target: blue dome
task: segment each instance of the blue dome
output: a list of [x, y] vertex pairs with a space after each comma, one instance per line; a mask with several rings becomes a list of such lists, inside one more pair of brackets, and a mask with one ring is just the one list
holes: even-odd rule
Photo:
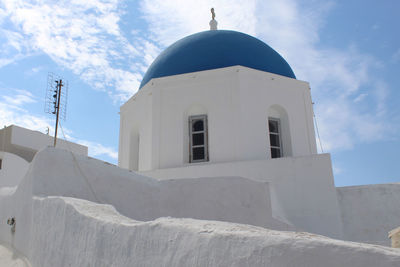
[[210, 30], [191, 35], [177, 41], [162, 52], [154, 61], [146, 72], [140, 85], [140, 89], [153, 78], [155, 78], [207, 70], [239, 65], [296, 79], [292, 69], [282, 56], [269, 46], [258, 39], [240, 32], [223, 30]]

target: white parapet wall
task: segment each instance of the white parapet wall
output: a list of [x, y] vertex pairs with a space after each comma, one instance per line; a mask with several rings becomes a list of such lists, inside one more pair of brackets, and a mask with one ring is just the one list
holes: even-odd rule
[[[248, 266], [363, 266], [400, 266], [400, 251], [395, 249], [335, 240], [312, 234], [297, 232], [279, 232], [260, 227], [226, 222], [176, 218], [157, 218], [162, 216], [189, 217], [193, 216], [235, 221], [248, 217], [254, 222], [275, 223], [280, 227], [290, 227], [270, 216], [268, 183], [253, 181], [239, 177], [181, 179], [161, 181], [140, 175], [88, 157], [73, 155], [68, 151], [49, 148], [38, 153], [31, 164], [25, 177], [17, 187], [0, 187], [0, 243], [12, 248], [21, 258], [26, 257], [33, 267], [62, 266]], [[16, 219], [15, 231], [5, 222], [11, 218]], [[265, 213], [260, 212], [263, 207]]]
[[339, 201], [344, 228], [344, 237], [346, 240], [390, 246], [390, 240], [387, 233], [400, 225], [400, 183], [396, 184], [382, 184], [357, 186], [341, 187], [337, 188], [338, 199]]
[[53, 197], [42, 198], [34, 197], [33, 201], [32, 234], [30, 240], [26, 240], [31, 246], [28, 255], [32, 266], [48, 267], [79, 266], [115, 266], [120, 267], [145, 266], [264, 266], [285, 267], [292, 266], [301, 267], [318, 266], [331, 267], [342, 266], [363, 267], [367, 266], [396, 267], [400, 265], [400, 251], [396, 249], [342, 241], [302, 232], [281, 232], [248, 225], [188, 219], [162, 218], [148, 222], [135, 221], [120, 215], [111, 205], [101, 205], [80, 199]]
[[1, 162], [0, 173], [0, 187], [12, 187], [18, 185], [21, 180], [25, 175], [28, 169], [29, 163], [24, 159], [14, 154], [2, 151], [0, 151], [0, 158]]
[[[33, 150], [38, 151], [48, 146], [52, 146], [54, 141], [54, 137], [42, 133], [37, 131], [34, 131], [13, 125], [12, 126], [11, 144], [21, 147], [28, 148]], [[88, 155], [88, 147], [75, 143], [63, 140], [59, 137], [57, 143], [57, 147], [60, 148], [70, 150], [74, 153], [84, 155]]]
[[68, 151], [51, 148], [47, 148], [37, 154], [31, 165], [26, 177], [18, 191], [31, 187], [31, 194], [43, 196], [61, 196], [74, 197], [113, 205], [120, 212], [124, 215], [137, 220], [151, 220], [164, 216], [185, 217], [227, 221], [264, 226], [285, 230], [292, 229], [289, 225], [272, 217], [271, 203], [268, 183], [243, 178], [236, 176], [191, 179], [163, 180], [147, 177], [89, 157], [78, 155], [74, 155]]
[[270, 196], [268, 183], [254, 181], [239, 177], [224, 177], [171, 180], [161, 181], [119, 168], [113, 165], [81, 155], [74, 155], [70, 151], [48, 148], [37, 153], [28, 170], [26, 175], [17, 188], [3, 188], [0, 192], [4, 193], [0, 201], [0, 222], [5, 222], [10, 218], [15, 217], [17, 222], [17, 229], [26, 229], [17, 231], [15, 235], [10, 235], [10, 228], [4, 223], [0, 225], [0, 239], [13, 244], [20, 250], [24, 252], [29, 250], [26, 240], [30, 235], [32, 210], [31, 196], [62, 196], [79, 198], [112, 205], [122, 214], [135, 220], [148, 221], [164, 216], [183, 217], [224, 221], [250, 224], [282, 230], [295, 229], [290, 225], [277, 219], [272, 216]]
[[[0, 130], [0, 151], [3, 151], [14, 154], [26, 160], [26, 161], [31, 162], [37, 152], [49, 146], [53, 146], [54, 142], [54, 137], [40, 132], [31, 130], [21, 127], [15, 125], [11, 125]], [[77, 154], [88, 155], [88, 147], [75, 143], [71, 142], [58, 138], [57, 143], [57, 148], [61, 148], [69, 150]]]
[[282, 158], [265, 160], [246, 161], [242, 161], [222, 163], [210, 163], [188, 164], [184, 167], [160, 169], [152, 171], [141, 172], [142, 174], [160, 179], [183, 179], [203, 177], [234, 176], [238, 176], [261, 182], [267, 182], [270, 188], [272, 211], [273, 217], [286, 222], [304, 231], [316, 233], [335, 238], [342, 238], [342, 226], [340, 216], [340, 212], [332, 173], [330, 155], [328, 154], [318, 154], [307, 156]]

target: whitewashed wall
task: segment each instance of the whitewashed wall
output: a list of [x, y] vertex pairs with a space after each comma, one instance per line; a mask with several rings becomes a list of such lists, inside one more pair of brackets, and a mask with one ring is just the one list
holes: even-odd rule
[[[48, 146], [53, 146], [54, 137], [47, 135], [37, 131], [33, 131], [28, 129], [12, 125], [11, 144], [26, 148], [32, 149], [33, 150], [38, 151]], [[58, 136], [57, 145], [58, 148], [66, 149], [78, 154], [84, 155], [88, 155], [88, 148], [85, 146], [63, 140], [60, 136]]]
[[188, 116], [207, 113], [208, 118], [209, 159], [211, 163], [245, 160], [253, 160], [270, 158], [268, 127], [268, 117], [278, 114], [272, 110], [284, 110], [287, 114], [287, 118], [282, 120], [284, 124], [284, 141], [283, 145], [286, 156], [312, 155], [316, 153], [316, 148], [312, 115], [312, 105], [308, 83], [285, 77], [240, 66], [239, 66], [153, 79], [125, 104], [121, 108], [120, 144], [119, 149], [119, 167], [131, 169], [138, 165], [130, 163], [132, 150], [137, 151], [131, 144], [136, 144], [137, 137], [134, 133], [139, 132], [139, 158], [138, 171], [151, 170], [188, 165], [189, 159]]
[[[183, 217], [236, 222], [250, 224], [282, 230], [289, 230], [294, 228], [272, 216], [270, 195], [268, 183], [254, 181], [236, 176], [207, 178], [170, 180], [161, 181], [119, 168], [101, 161], [78, 155], [74, 158], [69, 151], [51, 148], [47, 148], [36, 155], [25, 177], [16, 192], [3, 191], [7, 197], [0, 201], [0, 222], [6, 222], [9, 217], [16, 216], [18, 226], [23, 221], [29, 224], [29, 219], [22, 219], [30, 214], [29, 199], [31, 195], [46, 196], [62, 196], [79, 198], [113, 205], [121, 214], [137, 220], [148, 221], [164, 216]], [[2, 227], [8, 230], [6, 224], [0, 224], [0, 232]], [[21, 246], [26, 246], [21, 236], [22, 241]], [[16, 208], [20, 205], [25, 208]]]
[[15, 234], [24, 234], [24, 240], [28, 248], [25, 253], [33, 267], [95, 266], [102, 267], [114, 266], [118, 267], [133, 266], [248, 266], [301, 267], [318, 266], [331, 267], [342, 266], [363, 267], [367, 266], [396, 267], [400, 264], [400, 251], [396, 249], [336, 240], [312, 234], [297, 232], [281, 232], [253, 226], [213, 221], [204, 221], [189, 219], [161, 218], [150, 222], [135, 221], [121, 215], [110, 205], [102, 205], [80, 199], [60, 197], [33, 197], [31, 204], [31, 228], [28, 236], [23, 226], [18, 227]]
[[[268, 184], [235, 177], [178, 179], [160, 182], [91, 158], [80, 156], [72, 157], [70, 152], [49, 148], [38, 153], [29, 167], [28, 173], [17, 188], [4, 187], [0, 190], [0, 243], [6, 244], [28, 258], [33, 267], [64, 266], [210, 266], [261, 266], [265, 265], [284, 266], [398, 266], [400, 262], [400, 252], [394, 249], [334, 240], [312, 234], [297, 232], [279, 232], [253, 226], [213, 221], [200, 221], [189, 219], [160, 218], [154, 221], [140, 222], [124, 217], [115, 210], [131, 217], [152, 217], [159, 211], [183, 210], [176, 215], [189, 218], [190, 212], [204, 216], [203, 208], [209, 210], [228, 209], [229, 213], [276, 222], [274, 218], [268, 217]], [[11, 217], [16, 217], [16, 230], [13, 234], [6, 222]], [[191, 206], [191, 198], [204, 206]], [[104, 204], [96, 204], [82, 199], [99, 201]], [[316, 183], [315, 190], [321, 189], [322, 184]], [[278, 159], [282, 163], [286, 159]]]
[[0, 187], [12, 187], [18, 185], [21, 180], [25, 175], [28, 169], [29, 163], [22, 158], [16, 155], [9, 153], [0, 151], [0, 158], [2, 161], [2, 166], [0, 170]]
[[251, 226], [211, 221], [201, 221], [186, 219], [163, 218], [150, 222], [136, 222], [120, 215], [109, 205], [100, 205], [81, 200], [65, 198], [35, 198], [33, 205], [35, 211], [33, 215], [32, 248], [30, 255], [33, 266], [47, 267], [62, 266], [217, 266], [272, 266], [277, 267], [342, 266], [363, 267], [367, 266], [394, 267], [400, 263], [400, 252], [394, 249], [344, 242], [304, 233], [279, 232]]
[[152, 159], [152, 141], [155, 133], [152, 131], [153, 125], [153, 105], [154, 99], [151, 91], [140, 90], [136, 95], [132, 97], [121, 107], [120, 116], [120, 131], [119, 142], [118, 165], [130, 170], [147, 169], [151, 169]]
[[400, 226], [400, 183], [396, 184], [385, 184], [341, 187], [337, 188], [337, 191], [344, 228], [344, 239], [352, 241], [370, 243], [390, 246], [390, 240], [388, 237], [388, 232], [395, 228]]
[[340, 217], [340, 212], [333, 177], [331, 166], [330, 154], [317, 154], [319, 155], [250, 161], [241, 161], [224, 163], [208, 164], [195, 164], [188, 166], [177, 168], [171, 168], [142, 172], [144, 175], [154, 177], [160, 179], [210, 177], [227, 176], [239, 176], [257, 181], [268, 182], [270, 188], [272, 211], [274, 217], [293, 225], [302, 230], [337, 238], [342, 238], [342, 223]]
[[[36, 152], [49, 146], [53, 146], [54, 141], [54, 137], [40, 132], [31, 130], [21, 127], [15, 125], [11, 125], [0, 130], [0, 147], [1, 151], [9, 152], [18, 156], [24, 159], [29, 162], [31, 162]], [[57, 148], [61, 148], [65, 149], [70, 150], [75, 153], [83, 155], [88, 155], [88, 147], [75, 143], [66, 141], [60, 138], [60, 134], [57, 143]]]

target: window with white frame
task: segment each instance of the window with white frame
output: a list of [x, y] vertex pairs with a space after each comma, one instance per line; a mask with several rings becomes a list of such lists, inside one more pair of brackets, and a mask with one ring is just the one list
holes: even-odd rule
[[189, 117], [189, 127], [190, 149], [190, 162], [201, 162], [208, 161], [208, 143], [207, 120], [207, 115], [196, 115]]
[[269, 118], [268, 120], [269, 130], [270, 148], [271, 154], [271, 158], [278, 158], [283, 157], [283, 153], [282, 147], [280, 121], [278, 118]]

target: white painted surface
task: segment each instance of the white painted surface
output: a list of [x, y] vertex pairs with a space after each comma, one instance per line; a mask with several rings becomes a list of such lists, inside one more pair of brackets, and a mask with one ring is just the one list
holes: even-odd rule
[[[54, 137], [42, 133], [37, 131], [33, 131], [20, 127], [14, 125], [10, 127], [12, 127], [12, 131], [11, 144], [27, 148], [38, 151], [48, 146], [53, 146], [54, 142]], [[57, 148], [61, 148], [64, 149], [69, 150], [77, 154], [88, 155], [88, 148], [85, 146], [63, 140], [59, 135], [58, 137], [57, 144]]]
[[272, 266], [277, 267], [342, 266], [363, 267], [367, 266], [396, 267], [400, 264], [400, 251], [390, 248], [340, 241], [306, 233], [280, 232], [252, 226], [212, 221], [202, 221], [190, 219], [161, 218], [150, 222], [140, 222], [121, 216], [110, 205], [101, 205], [78, 199], [53, 197], [43, 198], [35, 197], [33, 203], [33, 224], [31, 242], [30, 260], [33, 266], [49, 267], [58, 266], [205, 266]]
[[337, 188], [338, 198], [340, 206], [344, 228], [344, 237], [346, 240], [390, 246], [390, 240], [387, 235], [389, 231], [399, 226], [400, 222], [400, 184], [380, 184], [378, 185], [352, 186], [346, 187], [341, 187]]
[[0, 243], [0, 266], [5, 267], [29, 267], [31, 266], [28, 260], [23, 256], [18, 253], [18, 252], [11, 248], [6, 245]]
[[210, 27], [210, 30], [217, 30], [217, 26], [218, 24], [216, 20], [212, 19], [212, 21], [211, 19], [209, 23]]
[[[230, 67], [153, 79], [121, 107], [120, 143], [119, 148], [119, 166], [128, 169], [133, 169], [137, 166], [140, 171], [183, 166], [189, 162], [189, 148], [188, 115], [196, 115], [207, 114], [208, 119], [209, 158], [211, 163], [250, 160], [258, 160], [270, 158], [268, 127], [268, 116], [281, 116], [284, 127], [283, 145], [286, 157], [292, 156], [311, 155], [316, 153], [316, 147], [312, 114], [312, 106], [309, 85], [305, 82], [240, 66]], [[138, 165], [136, 161], [137, 150], [139, 155]], [[131, 162], [134, 157], [135, 164]]]
[[[29, 162], [31, 162], [36, 152], [49, 146], [53, 146], [54, 140], [52, 136], [44, 134], [38, 131], [34, 131], [14, 125], [13, 125], [0, 129], [0, 151], [8, 152], [16, 155], [24, 159]], [[60, 138], [59, 134], [57, 141], [57, 148], [61, 148], [69, 150], [77, 154], [88, 155], [88, 148], [82, 145], [66, 141]]]
[[28, 169], [29, 163], [22, 158], [16, 155], [9, 153], [0, 151], [0, 158], [2, 161], [2, 165], [0, 171], [0, 187], [12, 187], [18, 185], [21, 180], [25, 175]]
[[329, 154], [315, 155], [265, 160], [245, 161], [212, 164], [208, 163], [187, 165], [180, 168], [171, 168], [142, 172], [144, 175], [154, 177], [160, 179], [182, 179], [202, 177], [238, 176], [262, 182], [267, 182], [270, 188], [272, 212], [274, 218], [287, 222], [304, 231], [316, 233], [336, 238], [342, 238], [342, 225], [335, 187], [333, 183], [333, 176], [331, 166], [331, 162]]
[[[277, 222], [271, 215], [268, 205], [268, 183], [253, 181], [238, 177], [203, 178], [181, 179], [160, 181], [131, 172], [94, 159], [76, 155], [76, 162], [70, 152], [58, 149], [48, 148], [37, 154], [30, 166], [27, 174], [17, 188], [0, 187], [0, 223], [0, 241], [25, 255], [34, 267], [61, 266], [178, 266], [320, 266], [398, 266], [400, 262], [400, 251], [395, 249], [335, 240], [307, 233], [274, 231], [249, 225], [189, 219], [160, 218], [153, 221], [153, 217], [170, 215], [159, 211], [177, 212], [177, 216], [190, 218], [190, 213], [208, 216], [214, 211], [236, 207], [229, 216], [256, 218]], [[6, 222], [9, 217], [16, 217], [16, 230], [13, 234]], [[117, 211], [132, 218], [147, 217], [150, 221], [142, 222], [122, 216]], [[113, 205], [97, 204], [82, 199], [96, 200]], [[92, 185], [93, 196], [87, 184]], [[190, 199], [202, 205], [196, 206]], [[265, 215], [260, 212], [264, 206]], [[259, 214], [250, 214], [256, 210]], [[316, 184], [317, 189], [322, 185]]]
[[[182, 217], [227, 221], [250, 224], [284, 230], [293, 229], [292, 227], [272, 216], [270, 195], [268, 183], [255, 181], [235, 176], [206, 178], [170, 180], [161, 181], [119, 168], [101, 161], [75, 154], [75, 161], [70, 152], [52, 148], [47, 148], [36, 155], [22, 184], [17, 190], [22, 194], [30, 194], [44, 196], [62, 196], [73, 197], [111, 204], [122, 214], [134, 219], [146, 221], [165, 216]], [[22, 192], [26, 190], [31, 193]]]

